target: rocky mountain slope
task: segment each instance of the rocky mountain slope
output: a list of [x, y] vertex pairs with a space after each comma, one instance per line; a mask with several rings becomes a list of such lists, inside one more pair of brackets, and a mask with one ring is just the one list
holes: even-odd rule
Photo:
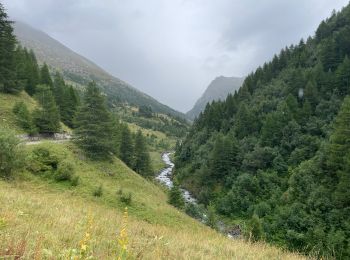
[[95, 64], [91, 61], [76, 53], [65, 46], [45, 33], [30, 26], [22, 22], [17, 21], [14, 25], [16, 37], [23, 46], [33, 50], [38, 58], [39, 63], [46, 62], [51, 68], [59, 70], [63, 73], [65, 79], [73, 82], [79, 85], [86, 85], [89, 81], [94, 80], [100, 86], [101, 86], [108, 97], [108, 101], [111, 106], [119, 105], [123, 103], [127, 103], [131, 105], [142, 106], [150, 106], [153, 111], [183, 117], [183, 114], [170, 108], [144, 93], [136, 89], [127, 83], [111, 75]]
[[224, 100], [229, 93], [234, 93], [234, 91], [238, 90], [242, 84], [245, 78], [233, 77], [228, 77], [220, 76], [213, 80], [207, 88], [203, 94], [197, 101], [192, 109], [186, 113], [189, 118], [193, 120], [203, 111], [207, 103], [216, 100]]

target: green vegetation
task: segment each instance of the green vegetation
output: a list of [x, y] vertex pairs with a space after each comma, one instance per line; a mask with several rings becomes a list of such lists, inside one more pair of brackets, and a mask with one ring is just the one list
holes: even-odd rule
[[169, 137], [177, 138], [181, 137], [185, 135], [189, 127], [189, 123], [183, 118], [168, 114], [154, 113], [150, 106], [142, 106], [138, 107], [128, 106], [118, 106], [113, 110], [122, 120], [131, 124], [135, 124], [143, 128], [164, 133]]
[[72, 128], [74, 127], [74, 117], [80, 102], [78, 94], [72, 86], [66, 84], [62, 77], [60, 73], [56, 72], [54, 77], [53, 88], [53, 92], [55, 99], [57, 106], [58, 104], [61, 119], [64, 124]]
[[74, 139], [77, 145], [85, 151], [88, 156], [97, 159], [108, 159], [113, 146], [113, 142], [111, 139], [113, 129], [111, 117], [105, 104], [104, 98], [101, 94], [95, 83], [90, 83], [87, 88], [82, 106], [79, 109], [76, 116], [76, 128], [74, 131]]
[[21, 152], [21, 148], [19, 145], [20, 141], [19, 140], [10, 129], [6, 129], [1, 127], [0, 130], [0, 177], [4, 177], [8, 178], [12, 176], [10, 175], [21, 166], [23, 158]]
[[145, 139], [141, 132], [142, 131], [138, 131], [135, 137], [134, 154], [134, 161], [132, 169], [136, 172], [145, 176], [152, 176], [153, 174], [151, 166], [150, 158]]
[[57, 106], [52, 92], [49, 86], [45, 85], [36, 85], [36, 92], [35, 96], [40, 106], [33, 111], [33, 120], [40, 133], [54, 133], [60, 131], [60, 116], [59, 111]]
[[26, 92], [22, 91], [18, 95], [6, 94], [0, 92], [0, 104], [1, 108], [0, 111], [0, 124], [5, 127], [12, 129], [17, 133], [23, 133], [28, 131], [23, 129], [18, 117], [13, 110], [18, 104], [23, 102], [29, 111], [31, 113], [38, 105]]
[[349, 60], [350, 50], [350, 4], [340, 12], [332, 14], [330, 18], [322, 22], [313, 37], [284, 49], [269, 62], [265, 64], [247, 77], [239, 91], [227, 97], [225, 101], [208, 104], [204, 111], [194, 123], [186, 139], [176, 149], [176, 179], [196, 195], [200, 203], [213, 206], [217, 214], [230, 221], [244, 223], [247, 227], [247, 237], [253, 240], [262, 239], [274, 244], [320, 257], [333, 257], [345, 259], [350, 257], [349, 183], [350, 133], [350, 101], [349, 94], [350, 64]]
[[37, 130], [35, 126], [31, 115], [26, 105], [23, 101], [15, 103], [15, 104], [13, 108], [13, 112], [16, 116], [17, 124], [25, 131], [30, 134], [34, 134], [38, 131]]
[[[66, 259], [68, 254], [86, 248], [87, 254], [96, 259], [115, 259], [118, 254], [117, 237], [123, 227], [124, 207], [128, 207], [128, 218], [125, 230], [128, 238], [127, 255], [132, 259], [138, 258], [147, 259], [233, 259], [304, 259], [296, 254], [286, 253], [276, 248], [267, 246], [263, 244], [252, 244], [239, 240], [233, 241], [225, 237], [187, 216], [166, 203], [166, 194], [158, 186], [147, 181], [127, 167], [118, 159], [113, 157], [111, 161], [92, 161], [82, 155], [85, 153], [72, 144], [58, 144], [44, 143], [25, 147], [26, 155], [30, 157], [38, 150], [44, 150], [49, 151], [51, 162], [54, 156], [58, 158], [60, 162], [67, 159], [75, 165], [75, 175], [81, 179], [79, 185], [73, 187], [68, 181], [60, 181], [26, 170], [13, 172], [14, 180], [10, 182], [0, 180], [0, 202], [2, 206], [0, 214], [0, 256], [10, 257], [14, 255], [20, 256], [24, 259], [47, 258], [54, 258], [61, 257]], [[93, 196], [94, 191], [103, 186], [101, 196]], [[90, 239], [85, 239], [88, 232]]]
[[185, 202], [182, 194], [178, 185], [174, 185], [169, 191], [169, 198], [168, 200], [169, 204], [170, 204], [180, 209], [184, 209], [185, 205]]
[[22, 90], [22, 86], [18, 82], [16, 76], [15, 51], [16, 38], [13, 33], [12, 22], [8, 20], [8, 16], [6, 13], [1, 3], [0, 5], [0, 32], [1, 30], [0, 39], [0, 47], [1, 45], [0, 52], [0, 91], [7, 93], [14, 93], [12, 94], [18, 93]]

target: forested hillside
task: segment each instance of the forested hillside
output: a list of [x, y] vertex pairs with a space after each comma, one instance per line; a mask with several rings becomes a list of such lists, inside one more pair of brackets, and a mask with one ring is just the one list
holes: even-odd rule
[[348, 259], [350, 255], [350, 129], [350, 21], [350, 5], [340, 12], [334, 13], [320, 24], [314, 36], [285, 48], [269, 62], [264, 64], [246, 78], [238, 93], [228, 96], [225, 101], [209, 104], [194, 123], [187, 137], [178, 147], [176, 153], [176, 179], [195, 194], [201, 203], [214, 207], [218, 214], [237, 223], [246, 223], [251, 237], [318, 256], [331, 256], [341, 259]]

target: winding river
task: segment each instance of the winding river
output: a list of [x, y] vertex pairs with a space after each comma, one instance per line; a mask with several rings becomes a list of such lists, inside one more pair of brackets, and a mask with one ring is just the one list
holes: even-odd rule
[[[171, 152], [166, 152], [162, 154], [162, 159], [166, 166], [157, 176], [156, 178], [159, 182], [163, 184], [170, 190], [173, 186], [172, 176], [174, 165], [170, 158]], [[239, 225], [237, 225], [228, 229], [225, 224], [221, 221], [217, 221], [217, 226], [219, 231], [224, 234], [231, 239], [241, 238], [241, 229]], [[192, 196], [190, 192], [182, 188], [180, 188], [181, 191], [184, 198], [187, 203], [197, 204], [197, 200]], [[207, 217], [205, 213], [202, 213], [202, 217], [201, 217], [200, 221], [204, 223], [206, 222]]]
[[[173, 153], [167, 152], [162, 154], [162, 159], [165, 164], [166, 164], [166, 168], [165, 168], [160, 172], [156, 178], [156, 179], [170, 189], [173, 187], [172, 173], [173, 171], [174, 166], [175, 166], [173, 162], [171, 161], [170, 156]], [[182, 188], [180, 188], [181, 191], [186, 202], [191, 203], [195, 203], [197, 202], [195, 198], [190, 194], [190, 192]]]

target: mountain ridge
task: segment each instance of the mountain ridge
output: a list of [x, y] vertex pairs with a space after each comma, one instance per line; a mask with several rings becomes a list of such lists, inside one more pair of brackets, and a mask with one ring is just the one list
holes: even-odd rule
[[85, 85], [90, 81], [94, 80], [104, 91], [107, 95], [109, 106], [117, 106], [123, 103], [140, 106], [150, 106], [154, 111], [184, 118], [184, 114], [165, 105], [122, 80], [114, 76], [107, 72], [92, 61], [77, 53], [55, 39], [46, 33], [27, 24], [21, 21], [16, 21], [14, 24], [15, 34], [20, 44], [29, 49], [33, 50], [40, 63], [46, 62], [51, 67], [61, 71], [65, 79], [79, 85]]
[[228, 94], [233, 93], [240, 88], [244, 81], [244, 77], [232, 77], [218, 76], [210, 83], [200, 98], [196, 102], [192, 109], [186, 113], [187, 117], [193, 120], [205, 109], [206, 104], [213, 101], [222, 100], [226, 98]]

